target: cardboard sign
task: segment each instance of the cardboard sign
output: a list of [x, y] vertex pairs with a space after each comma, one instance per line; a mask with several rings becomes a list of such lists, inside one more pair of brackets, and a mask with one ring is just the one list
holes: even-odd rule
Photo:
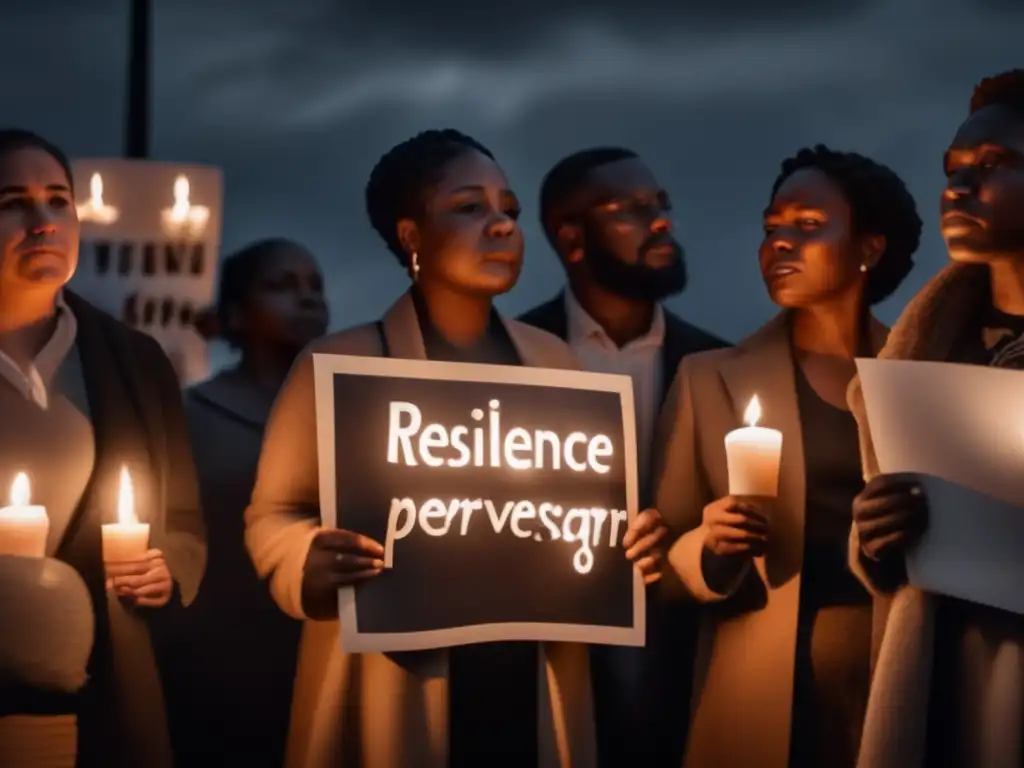
[[641, 575], [627, 559], [621, 541], [637, 510], [636, 440], [631, 381], [628, 377], [558, 370], [314, 354], [322, 523], [365, 534], [385, 545], [385, 572], [340, 594], [342, 644], [347, 652], [419, 650], [498, 640], [558, 641], [622, 645], [644, 644], [644, 593]]
[[69, 286], [99, 308], [158, 339], [170, 358], [184, 385], [206, 377], [209, 372], [207, 344], [192, 327], [194, 316], [213, 301], [220, 236], [223, 193], [221, 171], [214, 167], [119, 159], [80, 159], [73, 162], [76, 203], [83, 233], [78, 269]]

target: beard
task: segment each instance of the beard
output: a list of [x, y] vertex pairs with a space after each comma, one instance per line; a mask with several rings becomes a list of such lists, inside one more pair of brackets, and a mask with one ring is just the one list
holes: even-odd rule
[[599, 245], [592, 245], [586, 249], [586, 260], [594, 280], [603, 288], [611, 293], [633, 301], [656, 302], [681, 293], [686, 289], [688, 278], [684, 250], [675, 242], [676, 253], [670, 264], [662, 267], [649, 267], [644, 262], [645, 251], [656, 245], [663, 245], [664, 241], [646, 243], [639, 251], [637, 263], [625, 263], [609, 250]]

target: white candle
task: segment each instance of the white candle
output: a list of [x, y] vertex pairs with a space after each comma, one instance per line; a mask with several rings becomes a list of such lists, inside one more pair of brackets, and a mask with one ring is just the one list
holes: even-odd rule
[[744, 420], [748, 426], [731, 431], [725, 437], [730, 496], [777, 497], [782, 443], [782, 433], [778, 430], [756, 426], [761, 417], [761, 407], [756, 394], [751, 400], [744, 414]]
[[120, 212], [116, 207], [106, 204], [103, 199], [103, 181], [100, 173], [93, 173], [90, 179], [90, 196], [88, 200], [76, 206], [79, 219], [84, 222], [90, 222], [105, 225], [112, 224], [118, 220]]
[[24, 472], [19, 472], [12, 483], [10, 495], [10, 505], [0, 509], [0, 555], [8, 555], [39, 558], [46, 557], [46, 542], [49, 529], [49, 521], [45, 506], [30, 504], [30, 486], [28, 478]]
[[120, 484], [117, 508], [118, 522], [102, 525], [102, 542], [103, 558], [105, 563], [139, 562], [145, 559], [148, 551], [150, 528], [149, 524], [139, 522], [135, 513], [134, 495], [130, 476], [126, 468], [122, 467], [120, 477]]
[[179, 234], [185, 232], [192, 235], [201, 235], [204, 231], [209, 219], [209, 207], [193, 204], [190, 199], [190, 182], [186, 175], [179, 175], [175, 180], [173, 186], [173, 206], [162, 210], [162, 219], [165, 231], [170, 234]]

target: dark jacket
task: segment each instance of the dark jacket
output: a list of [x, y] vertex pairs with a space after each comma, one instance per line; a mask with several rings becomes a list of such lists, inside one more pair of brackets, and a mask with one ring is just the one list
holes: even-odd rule
[[[644, 711], [637, 713], [633, 727], [623, 727], [622, 721], [629, 714], [617, 710], [615, 692], [602, 677], [597, 659], [592, 663], [600, 761], [601, 768], [637, 765], [676, 768], [682, 764], [689, 718], [689, 702], [696, 642], [696, 620], [695, 609], [662, 599], [656, 586], [648, 591], [646, 646], [642, 654]], [[665, 310], [665, 336], [662, 351], [662, 384], [660, 396], [662, 403], [669, 390], [682, 360], [687, 355], [733, 345]], [[552, 299], [523, 314], [520, 320], [568, 341], [568, 322], [564, 293], [560, 293]]]
[[[160, 678], [150, 630], [194, 598], [205, 567], [206, 553], [195, 472], [186, 431], [179, 384], [169, 360], [156, 340], [119, 322], [68, 291], [64, 297], [78, 323], [77, 343], [96, 443], [94, 470], [55, 556], [76, 569], [87, 586], [96, 611], [95, 642], [87, 668], [89, 678], [79, 701], [79, 768], [166, 768], [172, 761]], [[101, 524], [114, 521], [120, 466], [131, 466], [138, 517], [150, 525], [150, 546], [162, 550], [177, 584], [173, 603], [159, 611], [129, 609], [106, 591], [101, 548]]]
[[279, 768], [283, 763], [302, 623], [284, 614], [272, 600], [266, 582], [258, 577], [244, 543], [244, 514], [252, 493], [264, 430], [273, 400], [237, 369], [231, 369], [185, 390], [185, 410], [199, 479], [210, 558], [200, 595], [177, 626], [175, 647], [167, 649], [171, 673], [166, 690], [176, 756], [181, 768], [236, 764], [250, 768]]

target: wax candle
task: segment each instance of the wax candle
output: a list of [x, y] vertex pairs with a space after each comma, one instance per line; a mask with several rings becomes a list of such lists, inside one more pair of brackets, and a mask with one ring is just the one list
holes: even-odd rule
[[144, 560], [148, 551], [150, 530], [149, 524], [139, 522], [135, 512], [134, 494], [130, 476], [126, 468], [122, 467], [120, 477], [120, 484], [117, 507], [118, 522], [102, 525], [102, 547], [104, 563], [136, 562]]
[[743, 416], [747, 426], [729, 432], [725, 439], [730, 496], [777, 497], [782, 441], [782, 433], [778, 430], [757, 426], [762, 414], [759, 401], [756, 395], [751, 400]]
[[23, 471], [16, 475], [11, 487], [10, 505], [0, 509], [0, 555], [7, 555], [42, 558], [46, 553], [46, 542], [49, 529], [49, 519], [44, 505], [30, 505], [30, 486], [28, 478]]
[[76, 206], [79, 219], [84, 222], [89, 222], [106, 225], [116, 222], [120, 216], [120, 212], [116, 207], [106, 204], [103, 198], [104, 187], [102, 178], [99, 173], [93, 173], [90, 179], [90, 196], [88, 200]]

